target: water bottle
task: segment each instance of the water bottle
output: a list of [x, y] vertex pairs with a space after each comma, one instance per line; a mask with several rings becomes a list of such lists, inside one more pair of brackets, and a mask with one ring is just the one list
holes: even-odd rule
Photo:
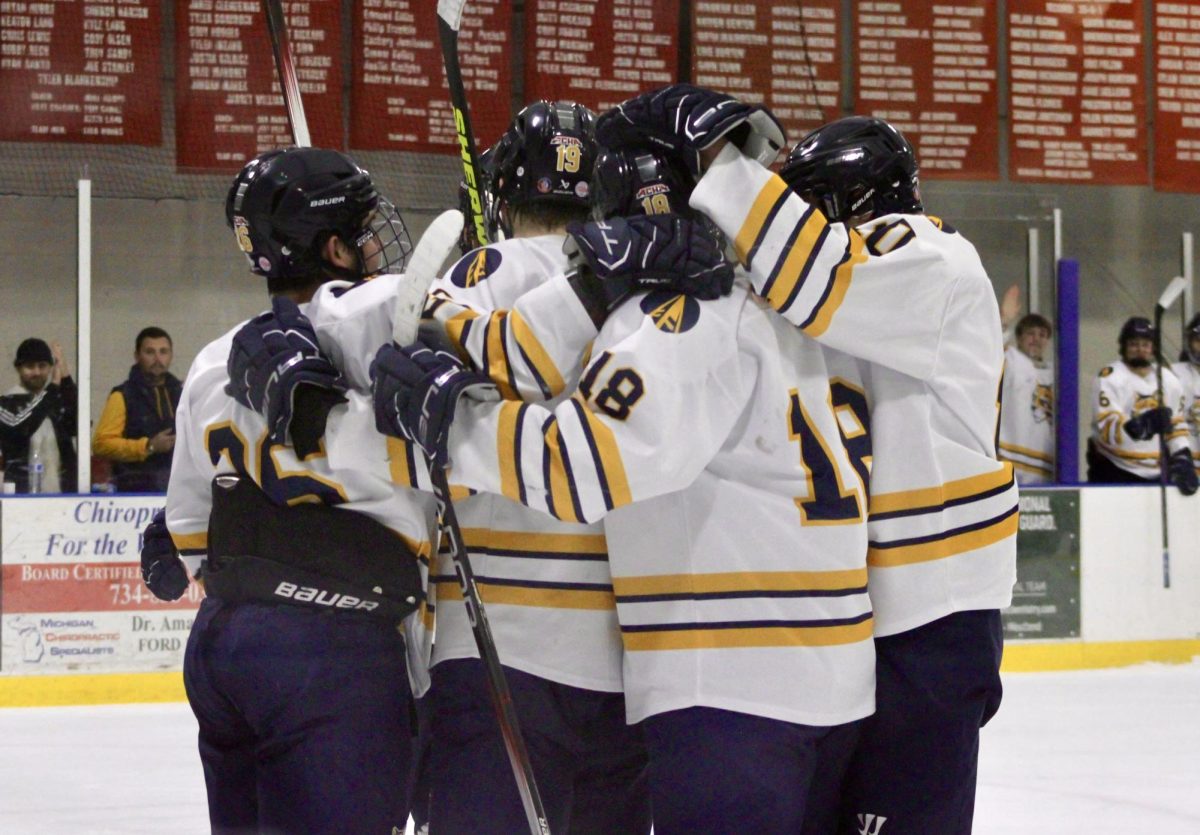
[[29, 492], [32, 494], [38, 494], [42, 492], [43, 479], [45, 468], [45, 463], [41, 458], [40, 453], [36, 446], [31, 445], [29, 465]]

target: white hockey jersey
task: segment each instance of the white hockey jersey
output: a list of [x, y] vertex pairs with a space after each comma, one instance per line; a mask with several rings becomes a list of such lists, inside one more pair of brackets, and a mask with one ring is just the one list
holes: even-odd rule
[[1185, 407], [1185, 416], [1189, 431], [1189, 437], [1194, 463], [1200, 472], [1200, 365], [1186, 361], [1181, 361], [1172, 365], [1171, 369], [1179, 379], [1183, 388]]
[[[874, 657], [870, 601], [866, 593], [866, 482], [870, 456], [865, 399], [852, 362], [832, 381], [824, 350], [769, 310], [740, 281], [730, 297], [704, 303], [665, 291], [632, 298], [616, 309], [599, 333], [576, 395], [552, 406], [512, 401], [461, 404], [449, 440], [454, 479], [480, 491], [496, 492], [566, 521], [604, 519], [624, 650], [625, 688], [629, 722], [671, 710], [701, 705], [813, 725], [839, 724], [865, 716], [874, 708]], [[584, 315], [576, 299], [560, 316]]]
[[[399, 535], [419, 561], [422, 578], [427, 580], [436, 507], [432, 495], [394, 484], [388, 457], [403, 445], [375, 433], [373, 405], [369, 396], [351, 391], [348, 404], [335, 407], [330, 413], [322, 452], [299, 460], [291, 447], [268, 444], [266, 423], [259, 414], [242, 406], [225, 393], [227, 358], [239, 325], [203, 348], [195, 359], [185, 380], [176, 416], [176, 442], [167, 494], [167, 526], [191, 574], [195, 574], [206, 551], [213, 476], [233, 472], [250, 477], [277, 503], [321, 502], [371, 517]], [[430, 640], [423, 607], [405, 621], [410, 680], [417, 696], [427, 688], [427, 663]]]
[[1012, 344], [1005, 350], [1005, 364], [1001, 402], [999, 458], [1012, 464], [1019, 484], [1040, 484], [1054, 481], [1055, 426], [1054, 421], [1054, 369], [1048, 365], [1035, 362]]
[[[502, 664], [540, 677], [586, 689], [613, 692], [622, 690], [621, 646], [602, 524], [567, 523], [534, 511], [498, 494], [456, 492], [455, 508]], [[463, 257], [431, 287], [426, 315], [435, 318], [455, 347], [477, 367], [487, 370], [505, 394], [543, 400], [575, 390], [580, 367], [562, 369], [549, 356], [581, 357], [594, 330], [584, 312], [576, 322], [556, 310], [532, 323], [522, 316], [517, 300], [566, 269], [562, 234], [509, 240], [478, 249]], [[367, 384], [367, 368], [378, 347], [391, 339], [394, 286], [402, 277], [384, 276], [362, 285], [322, 288], [309, 310], [322, 347], [345, 371], [355, 385]], [[430, 580], [437, 619], [433, 661], [479, 656], [450, 555], [441, 553]], [[412, 460], [395, 470], [400, 479]]]
[[[1093, 409], [1092, 438], [1096, 450], [1116, 466], [1145, 480], [1157, 480], [1160, 476], [1160, 438], [1156, 435], [1141, 441], [1131, 438], [1123, 427], [1130, 418], [1159, 406], [1155, 368], [1151, 366], [1149, 375], [1142, 376], [1132, 370], [1122, 361], [1118, 360], [1100, 370], [1093, 385], [1092, 404]], [[1178, 378], [1170, 369], [1164, 368], [1162, 376], [1164, 404], [1172, 409], [1171, 431], [1166, 435], [1169, 453], [1189, 447], [1186, 403], [1183, 389]]]
[[797, 327], [817, 341], [872, 363], [866, 383], [871, 397], [871, 434], [875, 457], [871, 480], [869, 584], [879, 636], [900, 633], [957, 611], [1002, 608], [1010, 604], [1015, 572], [1018, 500], [1012, 465], [998, 461], [995, 448], [1003, 355], [998, 307], [991, 284], [972, 245], [938, 219], [921, 215], [888, 215], [853, 230], [828, 221], [787, 188], [783, 180], [729, 145], [719, 155], [693, 191], [690, 204], [708, 214], [728, 236], [741, 262], [749, 269], [755, 290]]

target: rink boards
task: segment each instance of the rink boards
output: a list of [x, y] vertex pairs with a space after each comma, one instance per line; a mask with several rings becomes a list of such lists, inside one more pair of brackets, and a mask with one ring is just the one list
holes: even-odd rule
[[[154, 598], [141, 582], [138, 559], [141, 533], [163, 496], [16, 497], [0, 501], [0, 706], [176, 701], [185, 698], [180, 671], [184, 646], [201, 594], [194, 585], [180, 601], [165, 603]], [[1147, 661], [1182, 662], [1200, 654], [1200, 496], [1188, 500], [1169, 490], [1170, 588], [1165, 587], [1159, 489], [1136, 487], [1023, 490], [1017, 581], [1013, 605], [1005, 614], [1005, 669], [1027, 671], [1121, 666]]]

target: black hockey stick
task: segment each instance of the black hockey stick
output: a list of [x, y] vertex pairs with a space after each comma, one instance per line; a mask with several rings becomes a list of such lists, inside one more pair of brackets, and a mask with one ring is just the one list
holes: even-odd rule
[[[1166, 310], [1170, 308], [1186, 288], [1187, 282], [1184, 277], [1175, 277], [1163, 292], [1155, 305], [1154, 338], [1154, 350], [1156, 362], [1156, 378], [1157, 400], [1159, 407], [1165, 406], [1163, 375], [1164, 357], [1162, 351], [1162, 319]], [[1170, 589], [1170, 559], [1167, 504], [1168, 464], [1167, 432], [1160, 432], [1159, 436], [1160, 466], [1160, 504], [1162, 535], [1162, 564], [1164, 589]]]
[[480, 192], [479, 161], [469, 117], [469, 111], [458, 58], [458, 38], [462, 15], [466, 0], [439, 0], [437, 7], [439, 35], [459, 145], [465, 180], [468, 190], [470, 206], [470, 216], [466, 220], [475, 230], [476, 240], [482, 245], [489, 242], [483, 210], [482, 196]]
[[[431, 482], [438, 507], [439, 528], [447, 538], [476, 645], [485, 668], [487, 682], [505, 747], [532, 835], [549, 835], [550, 831], [511, 695], [477, 586], [451, 499], [451, 494], [444, 468], [434, 466], [430, 463]], [[460, 214], [452, 209], [439, 217], [422, 236], [406, 272], [406, 281], [397, 294], [392, 333], [393, 341], [399, 345], [408, 345], [416, 339], [426, 289], [436, 276], [436, 269], [457, 242], [462, 226]], [[427, 259], [422, 257], [427, 251], [432, 255]]]
[[311, 147], [311, 139], [302, 101], [283, 12], [281, 0], [262, 0], [278, 76], [294, 141], [298, 147]]

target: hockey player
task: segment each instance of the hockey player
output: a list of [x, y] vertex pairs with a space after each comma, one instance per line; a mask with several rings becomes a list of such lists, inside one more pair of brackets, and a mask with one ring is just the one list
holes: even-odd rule
[[[388, 432], [414, 438], [434, 455], [449, 455], [454, 479], [476, 490], [500, 494], [567, 522], [605, 520], [617, 609], [625, 646], [624, 679], [629, 720], [646, 728], [655, 832], [829, 832], [830, 797], [854, 740], [857, 720], [871, 712], [873, 688], [870, 602], [865, 594], [867, 418], [861, 388], [847, 363], [844, 376], [831, 380], [824, 352], [737, 285], [729, 297], [704, 304], [669, 290], [637, 296], [616, 306], [600, 327], [577, 393], [568, 399], [542, 404], [458, 402], [459, 420], [446, 438], [464, 371], [452, 357], [423, 348], [385, 348], [376, 360], [376, 404]], [[571, 276], [557, 276], [562, 321], [577, 323], [586, 309], [566, 289], [573, 281], [606, 283], [641, 276], [727, 270], [710, 228], [669, 215], [638, 216], [569, 227], [579, 266]], [[614, 207], [663, 204], [664, 184], [645, 182], [641, 172], [670, 167], [644, 150], [611, 162], [606, 188], [623, 179], [639, 193], [611, 200]]]
[[1160, 436], [1164, 437], [1169, 456], [1166, 466], [1168, 480], [1177, 486], [1184, 495], [1191, 495], [1197, 491], [1197, 477], [1192, 461], [1186, 421], [1187, 411], [1181, 382], [1170, 369], [1162, 369], [1163, 404], [1159, 402], [1154, 353], [1157, 336], [1150, 321], [1143, 317], [1132, 317], [1124, 323], [1119, 335], [1120, 359], [1102, 368], [1094, 382], [1092, 434], [1088, 447], [1088, 481], [1099, 483], [1158, 483], [1162, 477]]
[[[391, 485], [387, 443], [373, 431], [371, 403], [350, 391], [343, 406], [339, 380], [316, 355], [315, 337], [296, 309], [325, 280], [402, 269], [408, 236], [396, 211], [377, 193], [369, 175], [342, 153], [308, 147], [265, 153], [244, 166], [229, 191], [225, 213], [240, 248], [276, 298], [271, 321], [279, 327], [257, 330], [258, 345], [229, 357], [234, 330], [202, 349], [188, 374], [177, 415], [177, 442], [167, 497], [166, 534], [160, 520], [147, 531], [142, 570], [149, 586], [161, 598], [177, 597], [197, 570], [206, 591], [186, 648], [183, 676], [197, 722], [213, 832], [304, 833], [389, 832], [406, 824], [411, 700], [400, 622], [413, 629], [422, 592], [420, 561], [428, 561], [434, 505], [430, 496]], [[291, 412], [303, 402], [329, 423], [320, 441]], [[273, 418], [266, 422], [246, 400], [250, 382], [266, 378], [263, 408]], [[289, 360], [283, 373], [274, 373], [284, 357]]]
[[1186, 421], [1188, 425], [1194, 465], [1200, 471], [1200, 312], [1191, 318], [1184, 330], [1185, 345], [1180, 354], [1179, 361], [1171, 366], [1183, 386], [1186, 409]]
[[1019, 484], [1040, 484], [1054, 481], [1054, 369], [1046, 354], [1052, 330], [1050, 321], [1035, 312], [1020, 318], [1015, 327], [1015, 343], [1006, 347], [1001, 407], [999, 441], [999, 458], [1012, 464]]
[[878, 668], [877, 713], [866, 722], [845, 784], [840, 831], [903, 833], [962, 833], [971, 830], [980, 728], [999, 707], [1002, 633], [999, 610], [1010, 603], [1015, 571], [1018, 495], [1011, 467], [997, 460], [995, 444], [1002, 362], [1001, 331], [995, 293], [972, 245], [947, 224], [922, 212], [914, 150], [896, 129], [880, 119], [850, 116], [822, 127], [797, 143], [779, 177], [763, 166], [782, 142], [781, 132], [767, 112], [703, 88], [677, 84], [633, 98], [599, 121], [598, 139], [614, 148], [651, 141], [676, 153], [699, 178], [690, 204], [708, 214], [731, 240], [759, 295], [807, 335], [869, 362], [865, 380], [871, 407], [870, 593], [874, 608]]

